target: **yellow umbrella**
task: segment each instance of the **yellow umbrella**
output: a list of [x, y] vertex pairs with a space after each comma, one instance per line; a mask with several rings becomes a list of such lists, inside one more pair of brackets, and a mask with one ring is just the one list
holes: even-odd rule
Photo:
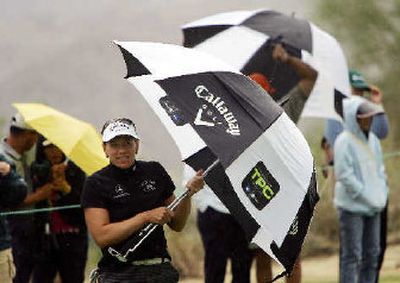
[[102, 142], [99, 134], [92, 125], [72, 117], [45, 105], [37, 103], [15, 103], [13, 104], [24, 118], [26, 123], [62, 150], [66, 156], [82, 169], [85, 173], [89, 175], [109, 164], [102, 148]]

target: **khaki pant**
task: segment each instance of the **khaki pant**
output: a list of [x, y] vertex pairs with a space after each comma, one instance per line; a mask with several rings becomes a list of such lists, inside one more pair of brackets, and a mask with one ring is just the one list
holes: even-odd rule
[[11, 251], [11, 248], [8, 249], [0, 251], [0, 282], [5, 283], [12, 283], [12, 281], [15, 275], [15, 268]]

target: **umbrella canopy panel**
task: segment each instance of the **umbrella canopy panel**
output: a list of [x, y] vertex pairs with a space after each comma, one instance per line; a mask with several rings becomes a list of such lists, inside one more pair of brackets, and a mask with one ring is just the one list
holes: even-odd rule
[[339, 44], [334, 38], [308, 21], [285, 15], [275, 11], [267, 10], [259, 10], [255, 11], [237, 11], [213, 15], [182, 26], [184, 37], [184, 45], [214, 55], [235, 67], [248, 76], [255, 72], [262, 73], [268, 80], [271, 87], [269, 92], [277, 101], [298, 83], [299, 79], [292, 69], [285, 65], [274, 62], [271, 55], [273, 46], [277, 41], [284, 44], [289, 53], [301, 59], [315, 68], [320, 73], [302, 115], [306, 116], [339, 119], [341, 112], [334, 107], [341, 103], [341, 98], [350, 94], [350, 88], [347, 75], [348, 70], [346, 60]]
[[[282, 114], [283, 110], [266, 95], [258, 85], [242, 75], [224, 72], [216, 73], [202, 73], [177, 77], [156, 82], [162, 87], [167, 94], [168, 99], [176, 105], [184, 114], [183, 120], [188, 121], [198, 134], [218, 157], [225, 169], [258, 137]], [[229, 103], [233, 98], [235, 103]]]

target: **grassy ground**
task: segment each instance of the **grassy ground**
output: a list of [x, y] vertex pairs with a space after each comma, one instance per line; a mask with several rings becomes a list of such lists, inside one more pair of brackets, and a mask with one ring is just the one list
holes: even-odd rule
[[[303, 259], [302, 263], [303, 279], [302, 283], [331, 283], [338, 282], [338, 257], [336, 253], [335, 255], [314, 257]], [[380, 283], [396, 283], [400, 282], [400, 244], [389, 246], [387, 250], [384, 263], [381, 274]], [[99, 255], [98, 250], [92, 246], [89, 253], [89, 257], [87, 267], [87, 274], [86, 278], [88, 278], [89, 271], [95, 266]], [[200, 274], [198, 277], [190, 277], [182, 278], [181, 283], [200, 283], [204, 281]], [[229, 269], [226, 276], [225, 282], [232, 282]], [[281, 270], [278, 265], [274, 265], [273, 267], [275, 275]], [[252, 272], [252, 282], [255, 282], [255, 270], [253, 267]], [[286, 282], [282, 279], [276, 282]], [[87, 279], [86, 282], [90, 282]]]
[[[336, 255], [325, 257], [316, 257], [304, 259], [302, 262], [303, 278], [302, 283], [334, 283], [338, 282], [338, 256]], [[400, 245], [393, 245], [388, 247], [380, 279], [380, 283], [396, 283], [400, 282]], [[198, 283], [203, 282], [202, 278], [185, 278], [179, 282], [186, 283]], [[255, 282], [255, 271], [253, 267], [252, 274], [252, 282]], [[279, 267], [275, 264], [274, 269], [275, 274], [279, 272]], [[226, 277], [225, 282], [230, 282], [230, 276], [229, 273]], [[277, 281], [278, 282], [285, 282], [284, 278]]]

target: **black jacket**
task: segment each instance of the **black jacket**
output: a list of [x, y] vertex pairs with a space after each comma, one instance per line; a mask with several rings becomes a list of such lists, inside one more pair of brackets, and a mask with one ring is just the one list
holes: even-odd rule
[[[15, 166], [12, 161], [6, 158], [4, 155], [0, 154], [0, 161], [4, 161], [10, 164], [11, 168], [11, 172], [5, 176], [0, 175], [0, 213], [8, 209], [16, 206], [23, 201], [27, 194], [27, 185], [23, 178], [19, 176], [16, 172]], [[5, 218], [0, 216], [0, 251], [10, 247], [10, 237], [7, 225]]]

